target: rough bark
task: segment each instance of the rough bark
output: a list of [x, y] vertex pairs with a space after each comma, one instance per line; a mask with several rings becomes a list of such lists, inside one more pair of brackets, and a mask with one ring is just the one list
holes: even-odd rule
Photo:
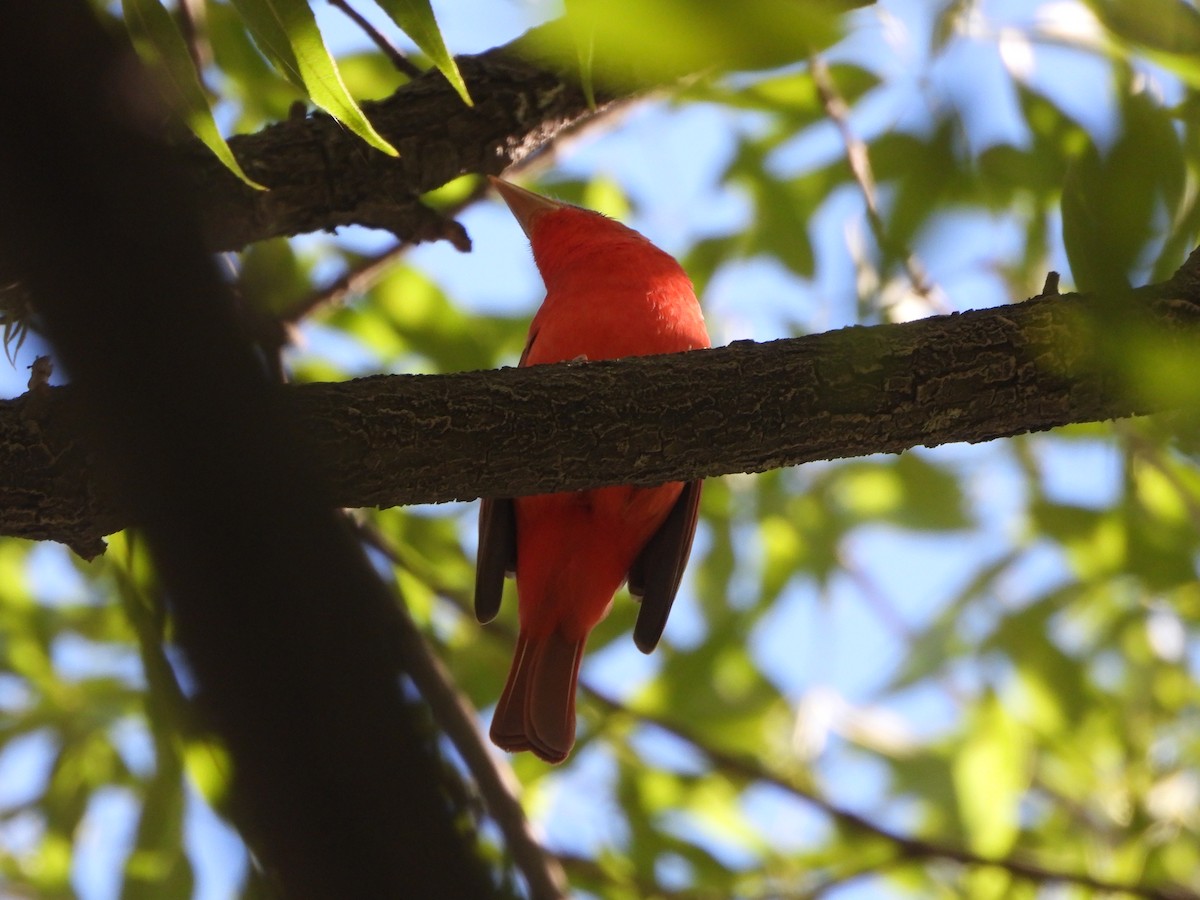
[[[1200, 329], [1200, 292], [1195, 281], [1181, 276], [1176, 282], [1110, 300], [1071, 295], [1042, 297], [1013, 305], [893, 325], [848, 328], [815, 336], [661, 357], [432, 376], [375, 376], [344, 383], [297, 386], [285, 389], [324, 468], [336, 503], [350, 507], [400, 505], [721, 475], [961, 441], [977, 442], [1060, 426], [1160, 411], [1166, 401], [1139, 393], [1116, 363], [1124, 347], [1111, 343], [1144, 334], [1188, 352]], [[63, 541], [85, 555], [97, 553], [102, 535], [133, 522], [98, 478], [77, 428], [78, 406], [69, 389], [43, 389], [0, 404], [0, 533]]]
[[[234, 178], [206, 149], [194, 143], [186, 153], [192, 179], [201, 187], [201, 210], [210, 247], [217, 250], [237, 250], [255, 241], [354, 224], [391, 231], [404, 241], [449, 240], [462, 250], [470, 247], [465, 229], [422, 204], [418, 196], [465, 174], [495, 174], [552, 144], [554, 139], [654, 86], [636, 68], [637, 63], [615, 53], [605, 57], [610, 86], [596, 84], [594, 109], [579, 86], [579, 61], [563, 21], [537, 27], [510, 44], [456, 59], [475, 105], [468, 107], [438, 71], [432, 69], [382, 101], [363, 105], [375, 128], [401, 152], [398, 160], [373, 149], [328, 116], [318, 113], [275, 124], [253, 135], [234, 137], [229, 143], [246, 173], [271, 191], [255, 191]], [[835, 13], [864, 5], [871, 0], [818, 0], [814, 5]], [[796, 46], [796, 59], [801, 61], [812, 48]]]
[[[192, 143], [186, 150], [186, 165], [193, 180], [201, 187], [201, 212], [209, 246], [216, 250], [234, 250], [264, 239], [355, 225], [385, 229], [410, 242], [447, 239], [464, 251], [471, 245], [464, 229], [421, 203], [418, 196], [466, 173], [496, 174], [550, 142], [556, 136], [593, 114], [579, 89], [551, 67], [539, 67], [523, 60], [518, 51], [528, 41], [457, 59], [475, 104], [468, 108], [439, 73], [431, 72], [403, 87], [385, 101], [363, 105], [375, 128], [401, 152], [398, 160], [371, 148], [327, 115], [318, 113], [275, 124], [253, 135], [232, 137], [230, 145], [246, 172], [270, 191], [254, 191], [230, 174], [206, 149]], [[596, 111], [602, 111], [613, 101], [606, 99]]]
[[[506, 45], [456, 59], [475, 105], [467, 106], [440, 73], [432, 68], [383, 101], [362, 104], [376, 129], [401, 152], [397, 159], [371, 148], [328, 115], [316, 112], [273, 124], [256, 133], [231, 137], [229, 143], [244, 171], [270, 191], [256, 191], [235, 178], [198, 140], [187, 141], [175, 149], [194, 186], [206, 242], [213, 251], [239, 250], [257, 241], [354, 225], [384, 229], [409, 242], [447, 240], [463, 251], [471, 246], [464, 227], [422, 203], [419, 196], [465, 174], [496, 174], [549, 146], [556, 139], [654, 87], [636, 69], [634, 60], [607, 65], [614, 86], [596, 85], [593, 108], [578, 84], [579, 61], [564, 38], [567, 24], [560, 20], [538, 27]], [[0, 248], [0, 314], [20, 315], [26, 306], [21, 267]], [[812, 0], [834, 13], [869, 4], [873, 0]], [[812, 48], [796, 47], [799, 60]]]

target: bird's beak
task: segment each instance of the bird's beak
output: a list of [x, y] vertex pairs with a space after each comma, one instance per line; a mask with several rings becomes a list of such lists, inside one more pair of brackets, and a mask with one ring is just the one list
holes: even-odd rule
[[493, 176], [487, 176], [509, 208], [528, 238], [532, 236], [532, 230], [537, 220], [547, 213], [565, 208], [567, 204], [549, 199]]

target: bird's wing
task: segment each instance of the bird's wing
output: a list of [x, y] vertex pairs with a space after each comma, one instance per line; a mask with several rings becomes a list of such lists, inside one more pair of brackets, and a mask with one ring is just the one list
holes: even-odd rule
[[479, 534], [475, 594], [475, 610], [478, 621], [485, 623], [491, 621], [498, 612], [502, 599], [505, 576], [516, 572], [516, 534], [514, 505], [512, 499], [483, 499], [481, 503], [479, 517]]
[[644, 653], [650, 653], [660, 640], [690, 553], [696, 526], [702, 481], [696, 480], [686, 484], [667, 517], [639, 554], [629, 572], [629, 585], [631, 593], [642, 598], [634, 633], [635, 644]]
[[531, 328], [527, 336], [527, 340], [518, 363], [518, 367], [524, 367], [538, 333], [539, 329], [536, 314], [534, 320], [531, 324]]

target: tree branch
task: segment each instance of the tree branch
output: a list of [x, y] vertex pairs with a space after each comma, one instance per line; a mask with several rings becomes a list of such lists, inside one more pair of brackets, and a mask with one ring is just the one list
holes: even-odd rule
[[[370, 148], [329, 116], [317, 113], [301, 119], [277, 123], [253, 135], [236, 136], [228, 142], [248, 176], [272, 189], [256, 192], [237, 179], [197, 141], [185, 148], [187, 166], [199, 186], [208, 245], [215, 250], [238, 249], [254, 241], [354, 224], [389, 230], [405, 241], [449, 240], [462, 250], [470, 247], [464, 229], [423, 205], [418, 196], [464, 174], [496, 174], [545, 147], [566, 130], [640, 94], [628, 85], [654, 86], [637, 71], [637, 61], [605, 56], [604, 70], [618, 89], [598, 84], [593, 109], [578, 83], [579, 63], [566, 21], [558, 20], [534, 29], [507, 45], [456, 59], [475, 106], [467, 107], [439, 71], [429, 70], [381, 102], [362, 104], [376, 129], [401, 152], [396, 160]], [[836, 12], [864, 5], [863, 0], [809, 0], [810, 5]], [[807, 48], [797, 47], [796, 60], [804, 59]]]
[[[478, 712], [454, 682], [450, 672], [411, 618], [397, 581], [392, 584], [400, 614], [403, 645], [410, 663], [409, 673], [422, 696], [428, 704], [437, 724], [455, 746], [504, 838], [505, 847], [526, 880], [532, 900], [561, 900], [567, 896], [567, 879], [557, 859], [549, 855], [537, 840], [520, 802], [520, 785], [507, 761], [501, 761], [478, 727]], [[360, 538], [388, 558], [397, 569], [406, 566], [397, 547], [371, 524], [356, 522]], [[455, 596], [451, 601], [463, 613], [468, 602]], [[425, 581], [431, 589], [438, 591], [440, 587]]]
[[[687, 727], [675, 720], [634, 708], [596, 688], [585, 678], [580, 678], [580, 692], [610, 714], [616, 713], [661, 729], [687, 743], [708, 760], [714, 770], [729, 779], [770, 784], [825, 814], [846, 829], [883, 840], [893, 854], [845, 877], [826, 881], [802, 895], [806, 897], [818, 897], [830, 888], [854, 878], [878, 874], [884, 869], [934, 860], [951, 862], [967, 867], [996, 867], [1016, 877], [1033, 883], [1077, 885], [1097, 891], [1118, 893], [1150, 900], [1200, 900], [1200, 894], [1184, 885], [1110, 881], [1080, 872], [1046, 866], [1020, 850], [1003, 857], [981, 856], [950, 840], [914, 836], [884, 826], [865, 815], [838, 804], [793, 775], [774, 769], [751, 757], [722, 750], [690, 732]], [[470, 595], [449, 591], [418, 575], [466, 619], [474, 621]], [[558, 858], [569, 871], [607, 882], [610, 877], [595, 867], [593, 861], [562, 854]], [[511, 647], [516, 638], [515, 630], [499, 621], [491, 623], [483, 633]], [[638, 884], [644, 894], [655, 893], [649, 884]]]
[[957, 845], [911, 836], [884, 826], [859, 813], [835, 803], [794, 778], [766, 767], [753, 758], [720, 750], [698, 739], [678, 723], [630, 708], [585, 683], [584, 688], [591, 699], [611, 712], [623, 712], [644, 723], [652, 724], [687, 742], [708, 760], [710, 765], [731, 777], [770, 784], [802, 800], [832, 818], [842, 827], [880, 838], [893, 847], [897, 860], [944, 860], [970, 867], [991, 867], [1001, 869], [1018, 878], [1038, 884], [1058, 884], [1078, 886], [1105, 893], [1125, 894], [1147, 900], [1200, 900], [1200, 894], [1184, 885], [1169, 883], [1157, 884], [1113, 881], [1088, 874], [1045, 866], [1020, 853], [994, 857], [984, 856]]
[[[1036, 298], [1024, 303], [900, 324], [860, 327], [763, 344], [744, 343], [680, 355], [432, 376], [375, 376], [344, 383], [284, 387], [331, 483], [335, 503], [348, 507], [388, 506], [581, 489], [619, 483], [650, 484], [740, 472], [757, 472], [817, 460], [850, 457], [953, 442], [978, 442], [1066, 425], [1162, 411], [1170, 404], [1141, 394], [1115, 363], [1117, 343], [1144, 333], [1193, 358], [1200, 325], [1200, 293], [1182, 270], [1176, 281], [1111, 300], [1075, 295]], [[0, 404], [0, 534], [64, 541], [86, 557], [100, 551], [99, 538], [134, 521], [98, 475], [77, 432], [82, 409], [70, 389], [46, 388]]]
[[[253, 190], [234, 176], [196, 139], [175, 148], [194, 186], [206, 244], [212, 251], [237, 250], [257, 241], [354, 225], [391, 231], [404, 243], [447, 240], [460, 250], [470, 250], [470, 238], [459, 223], [422, 203], [421, 195], [465, 174], [496, 174], [544, 150], [558, 138], [639, 95], [630, 85], [653, 86], [635, 72], [636, 62], [606, 62], [605, 71], [624, 87], [614, 89], [597, 84], [593, 109], [578, 83], [578, 65], [565, 21], [559, 20], [538, 27], [506, 45], [456, 60], [475, 104], [468, 108], [441, 74], [431, 68], [383, 101], [362, 103], [376, 129], [402, 152], [398, 160], [372, 149], [329, 116], [321, 113], [275, 123], [252, 135], [234, 135], [228, 142], [244, 171], [270, 191]], [[24, 272], [0, 247], [0, 323], [25, 309]], [[844, 12], [874, 0], [808, 0], [832, 12]], [[797, 48], [797, 60], [812, 48]]]
[[398, 160], [375, 151], [330, 117], [320, 113], [272, 125], [253, 135], [235, 136], [228, 142], [248, 175], [271, 190], [250, 190], [198, 143], [188, 144], [184, 152], [193, 181], [200, 186], [201, 211], [208, 243], [213, 250], [237, 250], [255, 241], [355, 224], [388, 230], [407, 242], [448, 239], [462, 251], [470, 248], [465, 229], [421, 203], [420, 195], [467, 173], [496, 174], [551, 142], [557, 135], [618, 101], [611, 95], [603, 96], [594, 112], [570, 77], [578, 62], [540, 55], [540, 65], [528, 62], [538, 48], [548, 46], [562, 23], [550, 23], [503, 47], [456, 59], [475, 104], [468, 108], [442, 75], [434, 69], [403, 86], [386, 100], [362, 105], [378, 131], [401, 152]]

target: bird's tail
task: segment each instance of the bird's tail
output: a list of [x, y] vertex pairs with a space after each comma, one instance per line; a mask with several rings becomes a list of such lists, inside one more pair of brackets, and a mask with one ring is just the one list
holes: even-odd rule
[[571, 751], [575, 738], [575, 702], [576, 684], [586, 637], [571, 641], [555, 629], [547, 635], [534, 638], [521, 634], [518, 640], [512, 666], [493, 718], [490, 735], [496, 745], [510, 752], [529, 750], [545, 761], [554, 764], [562, 762]]

